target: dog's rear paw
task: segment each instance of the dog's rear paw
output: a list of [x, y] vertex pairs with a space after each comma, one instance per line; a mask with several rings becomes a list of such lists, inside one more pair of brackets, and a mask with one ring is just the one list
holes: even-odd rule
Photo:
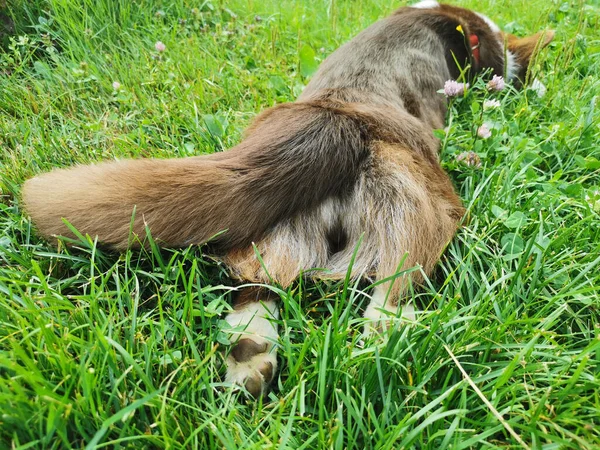
[[270, 383], [274, 376], [277, 364], [276, 352], [273, 345], [265, 340], [257, 336], [256, 338], [259, 342], [249, 338], [240, 339], [234, 346], [227, 359], [227, 370], [226, 381], [243, 386], [253, 397], [258, 397], [266, 392]]
[[[365, 324], [363, 334], [364, 338], [374, 335], [383, 335], [389, 329], [396, 317], [397, 312], [386, 308], [380, 308], [370, 303], [366, 310], [364, 316], [369, 321]], [[402, 305], [401, 318], [402, 322], [406, 324], [412, 323], [416, 320], [416, 316], [414, 306], [410, 304]], [[389, 311], [386, 315], [386, 310]]]

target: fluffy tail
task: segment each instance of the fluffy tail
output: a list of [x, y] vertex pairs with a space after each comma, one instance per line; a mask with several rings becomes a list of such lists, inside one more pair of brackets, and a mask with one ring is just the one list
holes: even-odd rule
[[41, 234], [47, 237], [72, 235], [64, 223], [63, 218], [81, 232], [98, 237], [99, 241], [121, 250], [130, 244], [130, 231], [134, 209], [133, 231], [143, 239], [146, 225], [155, 240], [165, 246], [177, 247], [206, 242], [210, 238], [225, 230], [214, 242], [221, 249], [240, 247], [258, 239], [280, 220], [317, 205], [329, 196], [341, 195], [351, 190], [362, 162], [369, 152], [363, 123], [342, 109], [309, 102], [281, 105], [271, 109], [259, 116], [243, 142], [227, 152], [191, 158], [163, 160], [130, 160], [56, 170], [28, 180], [23, 187], [22, 195], [25, 208]]

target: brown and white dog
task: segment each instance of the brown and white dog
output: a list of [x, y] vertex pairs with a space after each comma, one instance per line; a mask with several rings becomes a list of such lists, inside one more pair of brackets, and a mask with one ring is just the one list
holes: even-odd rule
[[[447, 104], [438, 91], [448, 79], [458, 79], [466, 67], [470, 78], [483, 70], [512, 79], [524, 79], [532, 53], [552, 40], [552, 32], [520, 39], [503, 33], [488, 17], [467, 10], [429, 0], [401, 9], [368, 28], [328, 57], [296, 102], [278, 105], [259, 115], [239, 145], [225, 152], [183, 159], [121, 161], [58, 170], [27, 180], [22, 192], [25, 207], [42, 236], [71, 235], [62, 218], [79, 230], [118, 250], [131, 246], [131, 230], [143, 240], [146, 225], [161, 246], [177, 247], [210, 242], [209, 249], [227, 263], [233, 277], [244, 283], [276, 283], [285, 288], [306, 271], [313, 277], [344, 278], [354, 256], [351, 274], [387, 280], [376, 287], [364, 316], [376, 322], [397, 310], [408, 283], [422, 281], [422, 273], [429, 274], [457, 229], [464, 210], [450, 180], [439, 164], [439, 143], [431, 131], [443, 127]], [[227, 322], [242, 329], [228, 359], [228, 380], [244, 385], [253, 395], [262, 392], [275, 375], [277, 360], [274, 349], [279, 334], [270, 319], [278, 317], [278, 308], [273, 293], [254, 287], [239, 290]], [[397, 271], [419, 265], [423, 268], [408, 275], [392, 279]], [[410, 305], [404, 305], [402, 315], [411, 315]], [[255, 256], [254, 242], [263, 262]], [[328, 271], [310, 271], [319, 267]]]

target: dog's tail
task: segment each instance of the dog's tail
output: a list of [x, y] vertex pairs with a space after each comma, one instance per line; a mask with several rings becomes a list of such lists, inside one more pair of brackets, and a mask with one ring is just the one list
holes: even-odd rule
[[340, 108], [307, 102], [281, 105], [267, 111], [258, 117], [242, 143], [227, 152], [190, 158], [161, 160], [127, 160], [56, 170], [28, 180], [22, 190], [24, 207], [43, 236], [73, 236], [63, 219], [82, 233], [97, 236], [99, 241], [120, 250], [131, 245], [131, 231], [143, 239], [147, 226], [155, 240], [162, 245], [176, 247], [205, 242], [225, 230], [213, 241], [219, 248], [224, 249], [246, 245], [258, 239], [280, 220], [315, 206], [330, 196], [341, 195], [351, 190], [361, 165], [368, 155], [368, 143], [363, 122]]

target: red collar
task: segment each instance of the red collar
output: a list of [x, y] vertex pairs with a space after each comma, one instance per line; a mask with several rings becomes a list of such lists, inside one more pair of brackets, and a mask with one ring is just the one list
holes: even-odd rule
[[480, 67], [480, 57], [479, 40], [476, 34], [470, 34], [469, 37], [473, 57], [478, 67], [479, 65]]

